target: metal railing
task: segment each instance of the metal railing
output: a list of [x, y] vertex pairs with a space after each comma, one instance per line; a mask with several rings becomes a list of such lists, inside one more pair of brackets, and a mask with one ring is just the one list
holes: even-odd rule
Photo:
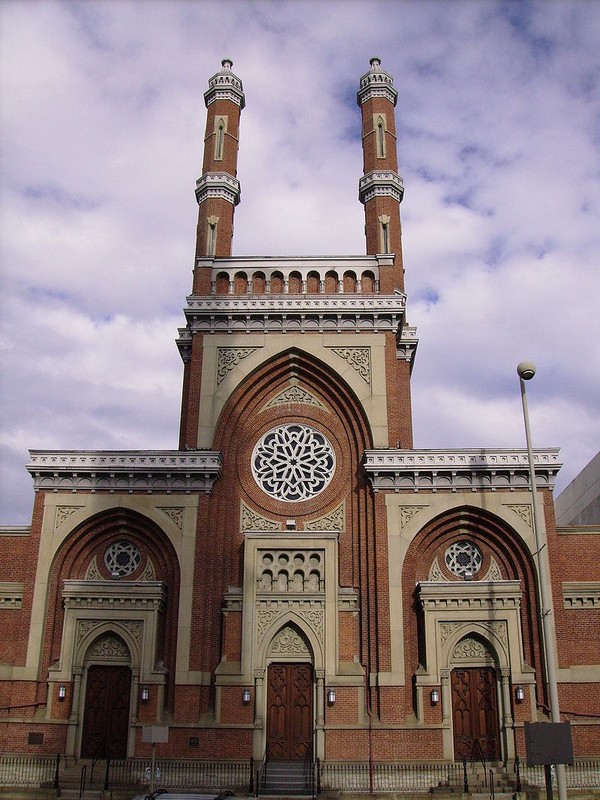
[[[258, 792], [261, 776], [261, 766], [248, 760], [232, 762], [158, 760], [156, 764], [160, 770], [160, 785], [176, 789], [202, 789], [217, 793], [230, 789], [248, 787], [250, 769], [254, 777], [254, 791]], [[373, 764], [373, 787], [375, 791], [426, 792], [436, 788], [463, 791], [463, 763], [405, 763], [391, 762]], [[55, 756], [36, 757], [20, 755], [0, 756], [0, 786], [34, 788], [57, 785], [59, 759]], [[313, 791], [341, 791], [367, 793], [369, 789], [369, 762], [360, 763], [330, 762], [321, 763], [317, 761], [314, 766]], [[147, 785], [146, 770], [150, 763], [149, 759], [110, 760], [108, 772], [110, 787], [122, 786], [143, 787]], [[585, 760], [566, 767], [567, 786], [572, 789], [600, 789], [600, 760]], [[544, 766], [529, 767], [519, 762], [518, 775], [523, 787], [545, 787]]]

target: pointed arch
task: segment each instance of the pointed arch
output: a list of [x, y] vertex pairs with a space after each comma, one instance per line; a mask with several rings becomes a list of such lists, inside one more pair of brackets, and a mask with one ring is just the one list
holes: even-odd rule
[[[85, 582], [90, 566], [94, 561], [99, 572], [98, 579], [108, 586], [126, 586], [131, 582], [144, 585], [144, 567], [150, 559], [154, 569], [153, 581], [158, 582], [164, 592], [164, 620], [161, 641], [162, 654], [156, 653], [157, 657], [162, 656], [168, 675], [168, 683], [174, 685], [180, 579], [180, 566], [176, 551], [168, 536], [154, 521], [135, 510], [122, 507], [113, 507], [91, 516], [74, 529], [64, 541], [56, 554], [49, 572], [49, 588], [44, 653], [42, 667], [44, 671], [60, 661], [65, 617], [63, 593], [69, 582]], [[133, 543], [142, 555], [139, 566], [132, 573], [114, 580], [103, 563], [104, 552], [111, 543], [124, 539]], [[132, 654], [137, 652], [127, 627], [107, 618], [105, 632], [111, 629], [127, 642]], [[75, 649], [81, 655], [81, 647]]]

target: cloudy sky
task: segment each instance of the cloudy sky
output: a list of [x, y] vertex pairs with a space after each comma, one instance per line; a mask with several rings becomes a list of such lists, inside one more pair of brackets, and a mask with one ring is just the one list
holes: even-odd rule
[[242, 202], [236, 211], [234, 255], [363, 254], [363, 210], [356, 197], [362, 162], [356, 89], [371, 56], [379, 56], [396, 83], [399, 163], [406, 190], [402, 206], [409, 321], [418, 326], [420, 344], [413, 376], [415, 447], [525, 447], [516, 364], [530, 358], [539, 372], [527, 388], [536, 447], [561, 446], [562, 469], [557, 488], [563, 488], [599, 449], [600, 284], [600, 2], [525, 2], [394, 0], [256, 0], [88, 0], [84, 1], [2, 0], [0, 49], [2, 162], [1, 233], [2, 474], [0, 479], [2, 524], [28, 524], [33, 500], [27, 449], [169, 449], [177, 447], [182, 366], [174, 341], [191, 284], [196, 215], [194, 189], [201, 163], [207, 80], [229, 56], [246, 92], [239, 160]]

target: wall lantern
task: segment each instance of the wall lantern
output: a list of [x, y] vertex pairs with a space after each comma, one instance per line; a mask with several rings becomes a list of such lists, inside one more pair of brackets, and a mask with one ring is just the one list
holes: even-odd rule
[[251, 699], [251, 693], [249, 688], [244, 688], [242, 695], [242, 700], [244, 704], [249, 704]]
[[140, 697], [142, 702], [148, 702], [149, 698], [149, 690], [148, 686], [142, 686], [141, 688]]
[[66, 687], [64, 684], [60, 684], [58, 690], [58, 698], [59, 702], [63, 702], [65, 700], [66, 696]]
[[334, 705], [336, 700], [336, 696], [335, 689], [331, 688], [330, 688], [327, 693], [327, 699], [328, 705], [332, 706]]
[[431, 690], [430, 696], [430, 700], [432, 705], [436, 705], [438, 704], [440, 699], [439, 690], [435, 688]]
[[525, 698], [525, 694], [524, 690], [522, 686], [517, 686], [515, 690], [515, 698], [517, 703], [521, 703], [523, 702]]

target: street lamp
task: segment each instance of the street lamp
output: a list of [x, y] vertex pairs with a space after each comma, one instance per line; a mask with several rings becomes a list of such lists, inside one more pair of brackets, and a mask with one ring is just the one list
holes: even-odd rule
[[[545, 527], [540, 524], [535, 475], [525, 383], [534, 377], [536, 370], [534, 363], [523, 361], [517, 367], [520, 383], [528, 458], [533, 518], [533, 529], [535, 537], [538, 565], [538, 578], [543, 634], [543, 648], [546, 664], [546, 671], [552, 723], [560, 723], [561, 719], [560, 714], [557, 681], [557, 671], [554, 647], [556, 640], [556, 634], [551, 591], [551, 581], [549, 560]], [[566, 779], [564, 764], [555, 765], [559, 800], [567, 800]], [[550, 767], [546, 766], [546, 792], [552, 797]]]

